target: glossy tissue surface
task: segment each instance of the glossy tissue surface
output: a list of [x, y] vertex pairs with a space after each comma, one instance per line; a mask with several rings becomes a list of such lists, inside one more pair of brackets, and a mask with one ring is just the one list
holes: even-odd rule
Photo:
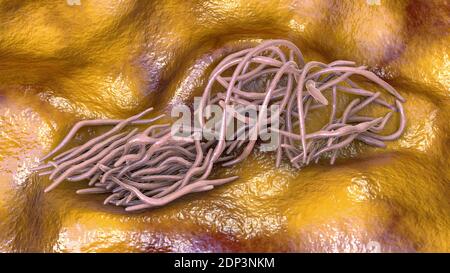
[[[450, 252], [450, 48], [450, 10], [447, 1], [333, 1], [329, 0], [259, 1], [254, 0], [164, 1], [86, 1], [18, 1], [0, 0], [0, 252], [337, 252]], [[217, 176], [239, 175], [239, 179], [209, 192], [188, 195], [164, 207], [137, 213], [125, 213], [122, 209], [102, 204], [103, 196], [78, 196], [73, 192], [87, 186], [82, 183], [66, 183], [44, 195], [43, 190], [50, 182], [45, 178], [30, 178], [30, 169], [38, 164], [38, 160], [60, 141], [75, 122], [83, 119], [106, 118], [125, 118], [153, 106], [156, 114], [169, 113], [173, 104], [186, 103], [202, 93], [209, 73], [224, 56], [257, 43], [265, 39], [286, 39], [295, 43], [302, 51], [307, 61], [316, 60], [327, 63], [340, 59], [351, 60], [364, 65], [395, 87], [406, 100], [404, 105], [408, 123], [401, 139], [388, 143], [385, 149], [372, 147], [356, 142], [346, 148], [333, 165], [319, 162], [298, 170], [285, 164], [275, 169], [273, 154], [255, 152], [243, 162], [235, 166], [216, 170]], [[71, 144], [76, 145], [98, 134], [101, 129], [86, 128]]]

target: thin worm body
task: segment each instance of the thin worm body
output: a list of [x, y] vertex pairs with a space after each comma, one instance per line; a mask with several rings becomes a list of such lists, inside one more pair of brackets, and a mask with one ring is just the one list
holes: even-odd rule
[[[224, 114], [215, 126], [217, 138], [210, 140], [199, 138], [195, 134], [182, 138], [173, 136], [169, 124], [154, 125], [163, 115], [144, 119], [152, 111], [152, 107], [125, 120], [108, 119], [79, 121], [51, 152], [41, 159], [42, 164], [34, 169], [41, 175], [48, 175], [52, 182], [44, 191], [49, 192], [64, 181], [88, 180], [89, 188], [78, 190], [78, 194], [110, 194], [103, 203], [124, 207], [127, 212], [162, 206], [190, 193], [208, 191], [217, 186], [234, 181], [237, 177], [211, 179], [211, 174], [217, 165], [232, 166], [246, 159], [254, 149], [266, 141], [261, 138], [262, 133], [274, 132], [278, 134], [275, 165], [279, 166], [284, 158], [297, 168], [316, 162], [326, 154], [330, 154], [330, 164], [334, 163], [341, 150], [356, 140], [369, 145], [382, 148], [386, 146], [385, 141], [392, 141], [400, 137], [406, 126], [406, 119], [403, 106], [405, 100], [393, 87], [363, 66], [357, 66], [353, 61], [339, 60], [327, 64], [315, 61], [305, 62], [301, 51], [291, 42], [284, 40], [268, 40], [254, 47], [230, 54], [221, 61], [211, 73], [195, 113], [201, 127], [205, 126], [210, 106], [214, 104], [219, 106]], [[109, 131], [91, 139], [79, 146], [62, 151], [80, 129], [87, 126], [113, 126]], [[319, 130], [309, 131], [308, 126], [313, 112], [329, 109], [327, 121]], [[366, 90], [351, 79], [355, 75], [377, 85], [377, 91]], [[399, 126], [392, 134], [381, 134], [394, 115], [399, 115]], [[383, 108], [388, 112], [379, 117], [372, 117], [360, 113], [374, 106]], [[259, 116], [255, 119], [244, 115], [247, 106], [259, 106]], [[243, 126], [231, 132], [227, 125], [233, 120], [242, 122]], [[353, 98], [345, 107], [340, 106], [343, 97]], [[271, 106], [279, 107], [276, 115], [268, 110]], [[143, 131], [133, 127], [137, 125], [148, 125]], [[383, 95], [391, 96], [391, 104]]]

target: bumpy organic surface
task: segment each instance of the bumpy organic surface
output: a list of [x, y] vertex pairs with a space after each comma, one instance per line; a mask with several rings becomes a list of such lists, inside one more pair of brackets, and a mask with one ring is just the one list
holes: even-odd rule
[[[80, 6], [56, 1], [0, 1], [0, 175], [0, 251], [96, 252], [107, 251], [320, 251], [450, 251], [450, 141], [449, 8], [444, 1], [382, 1], [380, 6], [371, 1], [215, 1], [80, 1]], [[262, 40], [275, 38], [292, 40], [302, 50], [306, 60], [316, 60], [328, 63], [338, 59], [351, 60], [365, 65], [397, 89], [407, 101], [404, 105], [408, 123], [403, 136], [382, 149], [356, 143], [345, 149], [331, 168], [328, 164], [311, 165], [299, 171], [285, 164], [275, 169], [273, 156], [256, 152], [234, 167], [217, 171], [218, 176], [240, 176], [238, 180], [209, 192], [187, 196], [167, 206], [142, 213], [126, 214], [119, 208], [102, 206], [102, 196], [80, 196], [72, 193], [85, 185], [66, 183], [48, 194], [42, 192], [49, 183], [47, 179], [26, 179], [36, 161], [58, 143], [77, 120], [99, 118], [123, 119], [153, 105], [157, 114], [170, 112], [171, 106], [179, 102], [188, 102], [203, 91], [209, 72], [224, 56]], [[93, 129], [86, 129], [71, 145], [76, 145], [99, 133]], [[318, 114], [314, 119], [328, 118]]]

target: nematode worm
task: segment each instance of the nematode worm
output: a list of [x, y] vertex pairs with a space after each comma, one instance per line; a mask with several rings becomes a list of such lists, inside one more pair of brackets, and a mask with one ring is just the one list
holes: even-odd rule
[[[176, 138], [171, 134], [170, 124], [155, 124], [162, 116], [144, 119], [153, 109], [148, 109], [136, 115], [123, 120], [106, 119], [79, 121], [58, 146], [41, 160], [42, 164], [34, 169], [41, 175], [48, 175], [52, 182], [46, 189], [46, 193], [65, 181], [77, 181], [88, 180], [89, 187], [76, 192], [80, 194], [109, 193], [104, 203], [125, 207], [126, 211], [140, 210], [164, 205], [189, 193], [207, 191], [238, 178], [236, 177], [210, 179], [214, 165], [231, 166], [247, 158], [260, 143], [260, 139], [227, 139], [227, 119], [239, 119], [248, 125], [248, 118], [235, 111], [231, 111], [229, 106], [260, 106], [262, 110], [274, 105], [279, 107], [278, 129], [279, 139], [276, 151], [276, 166], [280, 165], [282, 160], [286, 160], [298, 168], [317, 161], [325, 155], [334, 163], [341, 149], [356, 140], [377, 147], [385, 147], [385, 141], [391, 141], [400, 137], [407, 123], [403, 107], [404, 99], [393, 87], [363, 66], [358, 66], [352, 61], [339, 60], [327, 64], [315, 61], [305, 62], [302, 53], [294, 44], [286, 40], [267, 40], [254, 47], [230, 54], [221, 61], [211, 73], [199, 104], [198, 112], [201, 126], [205, 124], [205, 113], [208, 105], [217, 104], [223, 109], [222, 119], [218, 124], [218, 137], [214, 140], [205, 140], [192, 137]], [[86, 126], [113, 126], [110, 130], [74, 148], [61, 152], [81, 128]], [[327, 121], [320, 129], [310, 132], [307, 116], [318, 109], [328, 109]], [[371, 117], [360, 113], [375, 106], [384, 107], [387, 111], [382, 117]], [[392, 134], [382, 134], [386, 125], [396, 113], [399, 117], [399, 124]], [[369, 91], [350, 78], [357, 78], [384, 92]], [[263, 128], [259, 125], [263, 121], [270, 125], [274, 120], [268, 110], [265, 120], [258, 119], [256, 128], [259, 133]], [[134, 125], [148, 125], [145, 129], [140, 130]], [[342, 108], [343, 96], [349, 99]], [[236, 136], [241, 133], [231, 132]]]

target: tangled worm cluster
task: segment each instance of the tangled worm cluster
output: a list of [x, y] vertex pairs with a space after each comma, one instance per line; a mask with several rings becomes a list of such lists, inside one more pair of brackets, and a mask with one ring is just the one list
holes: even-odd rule
[[[276, 150], [276, 166], [285, 158], [295, 167], [305, 166], [320, 159], [322, 155], [328, 154], [333, 165], [340, 150], [355, 140], [379, 147], [386, 147], [384, 142], [398, 139], [405, 128], [406, 120], [402, 104], [405, 101], [395, 89], [363, 66], [355, 66], [355, 62], [339, 60], [328, 64], [314, 61], [305, 63], [301, 51], [292, 43], [285, 40], [268, 40], [254, 47], [231, 54], [222, 60], [211, 73], [197, 110], [200, 125], [205, 126], [207, 107], [216, 104], [222, 108], [223, 114], [217, 125], [217, 139], [207, 140], [193, 136], [178, 138], [173, 136], [170, 124], [153, 124], [163, 116], [147, 119], [143, 118], [153, 109], [148, 109], [143, 112], [124, 120], [103, 119], [78, 122], [58, 146], [40, 161], [48, 161], [34, 169], [42, 175], [49, 175], [52, 184], [46, 189], [47, 193], [66, 180], [71, 181], [89, 180], [89, 188], [78, 190], [79, 194], [110, 193], [103, 203], [126, 207], [127, 212], [164, 205], [189, 193], [207, 191], [219, 185], [233, 181], [238, 177], [209, 179], [215, 165], [231, 166], [247, 158], [256, 146], [261, 144], [261, 138], [240, 137], [246, 130], [256, 134], [272, 130], [279, 134]], [[89, 140], [83, 144], [56, 155], [70, 142], [80, 128], [86, 126], [114, 126], [109, 131]], [[330, 109], [328, 121], [320, 130], [308, 132], [306, 123], [308, 114], [322, 108]], [[392, 97], [392, 104], [383, 99], [381, 93], [366, 90], [349, 78], [353, 76], [364, 78], [383, 89]], [[266, 115], [260, 115], [254, 121], [233, 109], [250, 105], [259, 106]], [[371, 105], [385, 107], [387, 112], [383, 117], [360, 116], [361, 111]], [[394, 133], [387, 135], [381, 133], [395, 112], [399, 112], [400, 124]], [[229, 119], [241, 120], [245, 126], [232, 132], [227, 132]], [[338, 109], [340, 98], [345, 95], [353, 99], [342, 110]], [[279, 110], [277, 117], [270, 114], [267, 108], [275, 104]], [[147, 129], [139, 130], [135, 125], [148, 125]], [[231, 140], [225, 137], [230, 133], [234, 136]], [[276, 121], [280, 125], [271, 127]]]

